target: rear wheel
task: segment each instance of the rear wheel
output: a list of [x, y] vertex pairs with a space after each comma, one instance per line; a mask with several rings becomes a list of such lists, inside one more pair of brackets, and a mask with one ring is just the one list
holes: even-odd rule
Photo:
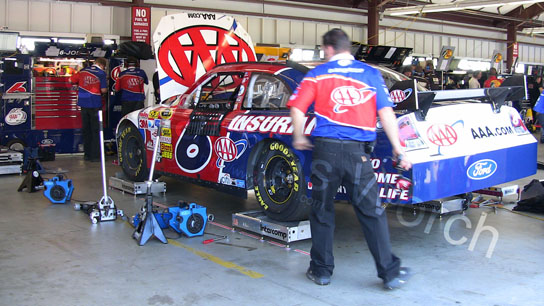
[[147, 167], [145, 143], [139, 131], [132, 125], [126, 125], [122, 128], [117, 140], [118, 150], [118, 159], [124, 173], [130, 180], [137, 181], [143, 181], [147, 179], [149, 174], [149, 171]]
[[310, 207], [306, 200], [306, 187], [301, 165], [298, 159], [288, 147], [283, 143], [276, 141], [266, 145], [257, 160], [254, 177], [255, 195], [259, 203], [267, 215], [275, 220], [284, 221], [295, 221], [306, 219], [310, 211]]

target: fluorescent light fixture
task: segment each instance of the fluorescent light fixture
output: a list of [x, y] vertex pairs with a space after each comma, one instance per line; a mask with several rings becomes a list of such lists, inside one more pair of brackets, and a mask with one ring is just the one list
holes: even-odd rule
[[527, 34], [539, 34], [544, 33], [544, 27], [536, 27], [532, 28], [524, 28], [522, 31], [522, 33]]
[[114, 40], [110, 39], [105, 39], [104, 42], [105, 45], [112, 45], [116, 42]]
[[74, 44], [84, 44], [85, 42], [85, 40], [83, 39], [61, 39], [63, 38], [59, 39], [58, 40], [59, 43]]
[[485, 0], [481, 1], [475, 0], [466, 0], [464, 1], [457, 1], [453, 3], [431, 4], [427, 5], [389, 8], [383, 12], [387, 15], [395, 16], [402, 15], [406, 15], [437, 12], [454, 11], [469, 9], [476, 9], [490, 7], [496, 7], [506, 5], [519, 5], [536, 3], [544, 1], [540, 0]]

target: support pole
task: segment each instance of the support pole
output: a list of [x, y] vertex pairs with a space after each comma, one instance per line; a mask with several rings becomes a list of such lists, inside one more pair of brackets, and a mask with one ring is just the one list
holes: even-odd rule
[[513, 53], [514, 49], [514, 45], [517, 41], [517, 25], [514, 23], [510, 23], [507, 27], [507, 51], [506, 68], [509, 73], [513, 73], [513, 69], [514, 58]]
[[373, 46], [379, 45], [379, 13], [378, 4], [380, 0], [369, 0], [368, 9], [368, 35], [367, 44]]

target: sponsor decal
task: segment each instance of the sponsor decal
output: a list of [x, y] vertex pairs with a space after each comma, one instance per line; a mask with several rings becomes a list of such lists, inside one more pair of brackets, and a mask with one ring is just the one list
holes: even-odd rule
[[161, 120], [159, 119], [154, 119], [150, 120], [147, 120], [147, 127], [150, 131], [154, 131], [156, 135], [156, 130], [157, 130], [161, 122]]
[[169, 108], [167, 108], [160, 111], [160, 117], [163, 119], [170, 119], [172, 117], [173, 113], [173, 111]]
[[347, 109], [340, 110], [341, 107], [350, 107], [359, 105], [367, 102], [376, 95], [372, 87], [361, 88], [363, 89], [358, 89], [353, 86], [342, 86], [334, 89], [331, 93], [330, 98], [336, 105], [333, 110], [336, 113], [343, 113], [347, 111]]
[[205, 20], [216, 20], [216, 14], [202, 13], [187, 13], [188, 18], [201, 18]]
[[218, 157], [226, 162], [230, 162], [234, 160], [237, 156], [238, 152], [235, 143], [229, 138], [225, 137], [221, 137], [216, 140], [214, 148]]
[[467, 171], [467, 175], [470, 179], [477, 180], [482, 180], [488, 178], [493, 175], [496, 171], [498, 167], [496, 162], [490, 159], [484, 159], [475, 162], [468, 167]]
[[14, 93], [27, 92], [25, 85], [28, 82], [26, 81], [21, 81], [14, 83], [11, 87], [6, 90], [6, 93]]
[[224, 173], [222, 174], [221, 174], [218, 181], [219, 183], [224, 185], [235, 186], [241, 188], [245, 188], [245, 181], [243, 180], [236, 179], [232, 179], [228, 173]]
[[159, 138], [161, 143], [169, 143], [169, 145], [172, 141], [171, 142], [172, 138], [170, 137], [160, 136], [160, 138]]
[[398, 122], [399, 132], [399, 136], [401, 144], [405, 149], [407, 151], [415, 150], [420, 149], [424, 149], [428, 147], [424, 140], [420, 135], [414, 124], [411, 121], [408, 116], [406, 116], [401, 118]]
[[42, 140], [41, 141], [40, 143], [45, 146], [52, 145], [54, 144], [54, 140], [47, 138]]
[[148, 124], [148, 114], [146, 113], [140, 113], [138, 117], [138, 127], [142, 129], [147, 128]]
[[266, 233], [279, 237], [283, 239], [286, 239], [287, 235], [287, 233], [281, 231], [276, 229], [272, 229], [270, 228], [265, 224], [261, 224], [260, 227], [260, 229], [262, 233]]
[[146, 144], [146, 148], [149, 150], [154, 150], [154, 143], [153, 139], [149, 139], [151, 140], [148, 140]]
[[530, 133], [529, 132], [520, 116], [518, 112], [514, 110], [511, 110], [510, 114], [510, 119], [515, 132], [519, 135], [522, 135]]
[[170, 128], [168, 128], [162, 127], [161, 130], [161, 134], [162, 136], [171, 138], [172, 137], [172, 133]]
[[430, 127], [427, 131], [427, 136], [430, 142], [438, 146], [450, 146], [456, 143], [458, 136], [454, 128], [449, 125], [445, 124], [435, 124]]
[[[278, 134], [292, 134], [293, 130], [291, 118], [287, 116], [275, 116], [253, 115], [238, 115], [230, 123], [227, 128], [228, 131], [253, 132]], [[305, 117], [305, 122], [304, 135], [310, 135], [315, 126], [316, 122], [315, 117], [308, 120], [308, 117]]]
[[12, 126], [19, 125], [25, 123], [27, 120], [27, 113], [21, 108], [12, 108], [5, 117], [5, 123]]
[[166, 143], [160, 143], [161, 156], [164, 158], [171, 159], [173, 158], [173, 151], [172, 144]]
[[149, 113], [149, 119], [155, 119], [159, 118], [160, 111], [158, 110], [151, 110]]
[[404, 101], [410, 97], [412, 93], [412, 88], [408, 88], [408, 89], [401, 90], [401, 89], [394, 90], [390, 92], [390, 97], [393, 103], [400, 103]]
[[235, 142], [229, 138], [225, 137], [221, 137], [216, 140], [214, 147], [216, 154], [218, 157], [218, 166], [221, 161], [230, 162], [240, 157], [245, 151], [247, 147], [247, 140], [243, 139]]
[[483, 126], [485, 127], [471, 128], [471, 132], [473, 139], [482, 139], [492, 137], [502, 136], [514, 134], [514, 129], [510, 126], [491, 128], [487, 126]]

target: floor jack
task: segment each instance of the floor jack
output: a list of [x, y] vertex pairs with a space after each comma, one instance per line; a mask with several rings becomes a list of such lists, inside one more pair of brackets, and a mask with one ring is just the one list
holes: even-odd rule
[[89, 202], [83, 203], [74, 203], [74, 209], [79, 210], [83, 208], [88, 212], [92, 223], [95, 224], [106, 221], [113, 221], [117, 219], [117, 216], [123, 217], [123, 211], [116, 209], [114, 201], [108, 196], [107, 191], [106, 175], [105, 162], [104, 139], [102, 112], [101, 110], [98, 111], [99, 125], [100, 147], [101, 159], [102, 177], [103, 191], [104, 195], [99, 201], [91, 204]]
[[155, 168], [157, 153], [160, 140], [161, 125], [159, 125], [155, 139], [154, 148], [152, 158], [151, 167], [148, 180], [146, 182], [147, 187], [146, 196], [146, 201], [141, 210], [141, 220], [132, 235], [137, 241], [140, 246], [143, 246], [148, 240], [154, 236], [163, 243], [167, 244], [168, 242], [159, 223], [156, 218], [155, 214], [153, 212], [153, 198], [152, 189], [154, 169]]

